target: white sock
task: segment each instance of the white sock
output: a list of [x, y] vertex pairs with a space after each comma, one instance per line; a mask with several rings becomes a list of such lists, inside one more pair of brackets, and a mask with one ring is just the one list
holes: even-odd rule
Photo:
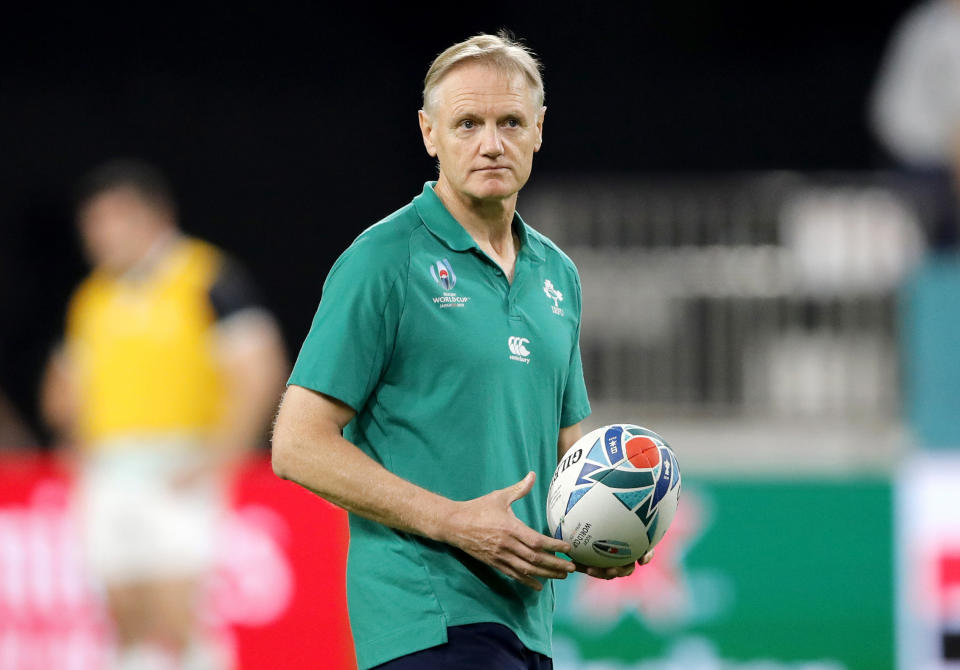
[[112, 670], [178, 670], [178, 664], [175, 655], [158, 645], [144, 644], [138, 644], [126, 648], [120, 649], [116, 655]]
[[194, 638], [185, 652], [182, 661], [181, 670], [233, 670], [232, 656], [224, 646], [212, 640]]

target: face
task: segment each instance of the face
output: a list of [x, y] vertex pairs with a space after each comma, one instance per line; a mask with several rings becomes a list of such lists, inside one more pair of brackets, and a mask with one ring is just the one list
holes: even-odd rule
[[173, 226], [169, 214], [146, 201], [133, 189], [120, 187], [102, 192], [91, 199], [78, 211], [78, 225], [84, 248], [89, 261], [94, 267], [115, 274], [122, 273], [130, 269], [145, 256], [159, 236]]
[[545, 107], [538, 106], [534, 94], [521, 73], [503, 73], [489, 64], [468, 63], [455, 66], [437, 85], [429, 112], [420, 110], [420, 125], [427, 153], [438, 159], [440, 166], [440, 180], [456, 192], [472, 200], [501, 200], [516, 194], [526, 182], [531, 172], [533, 155], [541, 146]]

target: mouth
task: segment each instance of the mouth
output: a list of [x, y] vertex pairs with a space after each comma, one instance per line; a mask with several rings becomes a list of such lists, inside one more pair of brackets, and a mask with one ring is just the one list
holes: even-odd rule
[[493, 172], [505, 170], [508, 170], [509, 168], [505, 166], [491, 166], [489, 167], [478, 168], [474, 171], [481, 172]]

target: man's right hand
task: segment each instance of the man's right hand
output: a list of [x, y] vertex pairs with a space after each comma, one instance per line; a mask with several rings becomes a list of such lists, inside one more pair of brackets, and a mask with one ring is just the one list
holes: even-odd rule
[[529, 493], [535, 483], [535, 473], [531, 472], [516, 484], [474, 499], [460, 502], [435, 494], [393, 474], [342, 436], [343, 427], [355, 416], [354, 410], [339, 400], [292, 384], [285, 394], [273, 433], [273, 468], [278, 476], [295, 482], [352, 513], [396, 529], [450, 544], [535, 590], [542, 590], [542, 585], [536, 578], [563, 578], [575, 569], [573, 562], [553, 556], [553, 552], [568, 552], [571, 548], [568, 543], [540, 534], [527, 526], [514, 515], [510, 505]]
[[497, 569], [506, 575], [538, 591], [542, 589], [542, 585], [535, 577], [562, 579], [575, 570], [574, 562], [554, 556], [554, 552], [570, 552], [570, 544], [538, 533], [519, 520], [512, 511], [511, 504], [528, 494], [534, 485], [536, 474], [531, 471], [517, 483], [475, 499], [453, 503], [453, 511], [446, 520], [442, 540], [461, 549], [475, 558]]

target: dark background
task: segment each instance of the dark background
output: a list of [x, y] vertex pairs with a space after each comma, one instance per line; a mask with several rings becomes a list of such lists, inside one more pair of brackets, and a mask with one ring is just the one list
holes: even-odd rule
[[359, 4], [228, 6], [182, 9], [167, 5], [5, 11], [0, 21], [0, 384], [33, 422], [38, 377], [48, 350], [58, 338], [68, 293], [85, 272], [71, 221], [70, 191], [77, 178], [94, 164], [119, 155], [152, 160], [169, 174], [180, 197], [182, 227], [225, 248], [248, 265], [280, 319], [292, 356], [306, 333], [326, 273], [336, 256], [359, 231], [410, 200], [435, 171], [423, 149], [416, 121], [423, 75], [435, 54], [471, 34], [508, 27], [538, 52], [546, 66], [547, 115], [544, 147], [536, 159], [533, 179], [556, 173], [707, 172], [766, 169], [856, 169], [876, 167], [882, 160], [865, 123], [865, 104], [888, 34], [910, 3], [656, 1], [622, 5], [591, 3], [396, 5], [387, 9]]

